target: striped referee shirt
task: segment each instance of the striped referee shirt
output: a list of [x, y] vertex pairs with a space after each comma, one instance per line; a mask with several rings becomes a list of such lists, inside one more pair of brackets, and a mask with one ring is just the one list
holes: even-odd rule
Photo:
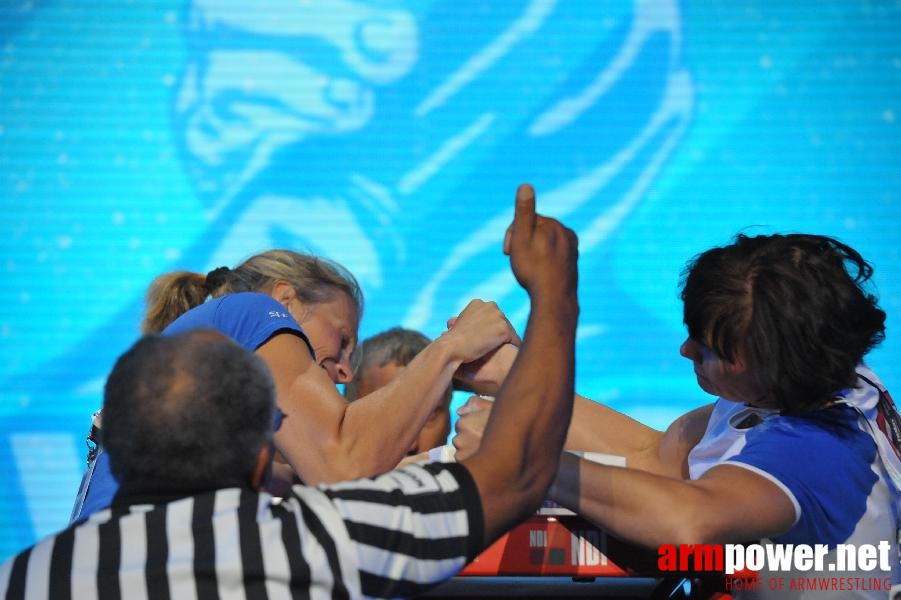
[[103, 600], [243, 598], [252, 599], [323, 598], [387, 598], [415, 596], [457, 572], [483, 549], [483, 519], [481, 503], [473, 480], [463, 465], [433, 463], [409, 466], [375, 478], [314, 487], [295, 486], [287, 499], [276, 501], [268, 494], [240, 488], [228, 488], [162, 502], [118, 495], [112, 507], [47, 538], [0, 565], [0, 595], [5, 598]]

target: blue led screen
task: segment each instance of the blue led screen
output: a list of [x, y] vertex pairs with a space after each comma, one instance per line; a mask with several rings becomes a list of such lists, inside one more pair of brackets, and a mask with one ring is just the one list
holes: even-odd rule
[[707, 400], [677, 349], [684, 336], [676, 285], [685, 260], [711, 245], [726, 243], [736, 233], [804, 231], [833, 235], [858, 248], [875, 266], [875, 289], [889, 315], [887, 340], [869, 359], [891, 389], [901, 357], [901, 263], [899, 259], [901, 190], [901, 5], [885, 2], [497, 0], [493, 2], [352, 0], [37, 1], [0, 1], [0, 304], [0, 461], [4, 483], [0, 498], [0, 560], [65, 524], [84, 464], [84, 437], [111, 364], [137, 337], [146, 286], [160, 272], [182, 268], [204, 272], [268, 248], [288, 247], [327, 255], [352, 269], [363, 285], [367, 302], [361, 337], [399, 324], [436, 336], [471, 297], [496, 300], [521, 329], [529, 308], [499, 248], [518, 182], [530, 181], [538, 191], [539, 210], [568, 222], [580, 235], [580, 329], [577, 352], [577, 390], [659, 427]]

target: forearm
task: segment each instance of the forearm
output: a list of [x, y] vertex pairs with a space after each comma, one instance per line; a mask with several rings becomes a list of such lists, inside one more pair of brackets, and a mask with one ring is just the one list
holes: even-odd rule
[[[565, 448], [598, 452], [626, 457], [628, 464], [654, 472], [664, 472], [664, 467], [659, 462], [661, 440], [663, 433], [647, 426], [607, 406], [576, 394], [572, 421], [567, 436]], [[464, 387], [476, 393], [496, 396], [499, 386], [508, 376], [518, 352], [515, 346], [508, 344], [500, 348], [484, 361], [464, 366], [462, 375], [459, 379]]]
[[305, 483], [313, 484], [343, 480], [382, 473], [394, 468], [409, 449], [416, 435], [440, 401], [454, 371], [462, 361], [444, 341], [431, 344], [389, 385], [350, 404], [341, 396], [323, 369], [314, 362], [300, 340], [292, 335], [279, 335], [257, 350], [267, 362], [275, 380], [278, 405], [286, 416], [275, 438], [277, 448]]
[[689, 481], [654, 474], [629, 468], [599, 465], [564, 452], [549, 497], [585, 517], [624, 540], [656, 549], [663, 544], [685, 544], [742, 542], [784, 532], [794, 520], [793, 508], [787, 497], [772, 483], [760, 476], [735, 466], [717, 467], [717, 472], [708, 479]]
[[663, 433], [649, 427], [630, 417], [607, 406], [576, 394], [573, 412], [573, 418], [567, 436], [566, 449], [600, 452], [625, 457], [629, 466], [648, 463], [657, 452]]
[[441, 402], [454, 374], [463, 363], [474, 361], [489, 354], [502, 345], [519, 339], [509, 322], [495, 303], [472, 299], [455, 319], [451, 328], [426, 347], [386, 386], [350, 404], [342, 414], [337, 435], [340, 456], [358, 466], [357, 476], [383, 472], [393, 468], [406, 453], [433, 411]]
[[652, 473], [683, 479], [688, 479], [687, 456], [704, 434], [714, 404], [697, 408], [679, 417], [663, 432], [651, 428], [611, 408], [577, 395], [566, 448], [576, 450], [599, 452], [625, 457], [627, 466]]
[[595, 465], [564, 451], [554, 482], [549, 491], [550, 498], [614, 534], [629, 542], [655, 548], [664, 543], [674, 543], [678, 541], [672, 522], [663, 515], [672, 515], [672, 521], [686, 518], [678, 514], [681, 506], [673, 503], [670, 497], [663, 498], [649, 495], [653, 486], [643, 484], [632, 476], [641, 472], [603, 465]]
[[[548, 449], [561, 447], [571, 417], [573, 393], [575, 324], [578, 313], [578, 306], [574, 296], [555, 296], [532, 298], [532, 308], [523, 345], [508, 377], [500, 389], [480, 448], [466, 464], [470, 468], [489, 472], [478, 481], [489, 483], [491, 488], [482, 490], [485, 514], [504, 515], [503, 520], [486, 520], [486, 524], [494, 528], [485, 531], [490, 540], [539, 505], [552, 479], [556, 466], [556, 455]], [[521, 448], [522, 452], [510, 452], [508, 448]]]
[[394, 468], [404, 457], [428, 418], [443, 399], [454, 372], [462, 362], [450, 343], [439, 337], [418, 354], [388, 385], [354, 401], [348, 405], [340, 429], [342, 451], [352, 464], [360, 466], [358, 476], [366, 476], [387, 471]]

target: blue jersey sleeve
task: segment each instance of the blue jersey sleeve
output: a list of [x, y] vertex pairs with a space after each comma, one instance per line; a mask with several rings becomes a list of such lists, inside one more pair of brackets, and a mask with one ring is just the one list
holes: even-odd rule
[[872, 467], [877, 450], [871, 437], [857, 426], [857, 412], [846, 406], [834, 406], [806, 416], [773, 416], [748, 432], [745, 446], [740, 453], [726, 462], [746, 466], [775, 483], [790, 496], [798, 512], [797, 522], [787, 533], [772, 539], [776, 542], [801, 544], [824, 543], [831, 547], [848, 539], [867, 509], [867, 500], [879, 477]]
[[172, 335], [186, 331], [201, 328], [211, 328], [227, 335], [248, 350], [254, 351], [277, 333], [286, 332], [295, 334], [305, 341], [315, 359], [315, 353], [305, 333], [283, 305], [267, 294], [247, 292], [231, 294], [210, 300], [180, 316], [163, 331], [163, 335]]

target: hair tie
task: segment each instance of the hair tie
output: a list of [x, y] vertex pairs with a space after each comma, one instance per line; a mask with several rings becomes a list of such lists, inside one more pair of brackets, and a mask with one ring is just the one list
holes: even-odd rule
[[231, 270], [226, 266], [222, 266], [210, 271], [206, 276], [204, 287], [209, 294], [210, 294], [226, 282], [228, 274]]

